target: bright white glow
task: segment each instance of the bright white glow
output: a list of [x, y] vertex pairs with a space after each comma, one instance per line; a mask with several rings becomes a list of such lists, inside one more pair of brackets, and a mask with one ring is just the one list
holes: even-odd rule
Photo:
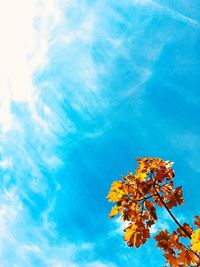
[[[16, 1], [8, 0], [0, 2], [0, 31], [1, 35], [0, 52], [0, 90], [1, 94], [0, 99], [0, 125], [3, 131], [9, 131], [13, 126], [13, 121], [10, 109], [11, 101], [26, 102], [30, 107], [33, 113], [33, 117], [37, 118], [37, 113], [34, 107], [35, 95], [35, 89], [32, 82], [32, 77], [36, 68], [44, 66], [46, 62], [45, 56], [48, 46], [49, 36], [52, 29], [59, 20], [59, 13], [56, 8], [55, 4], [53, 0], [38, 1], [34, 0], [24, 0]], [[49, 18], [52, 18], [49, 24]]]

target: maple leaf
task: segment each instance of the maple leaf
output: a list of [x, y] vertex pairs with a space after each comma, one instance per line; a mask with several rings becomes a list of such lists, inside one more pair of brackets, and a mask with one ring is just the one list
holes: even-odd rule
[[171, 190], [171, 192], [167, 194], [165, 194], [164, 199], [166, 202], [166, 206], [170, 209], [175, 206], [180, 205], [182, 205], [184, 201], [183, 198], [182, 193], [182, 189], [180, 185], [179, 187], [175, 188], [176, 189]]
[[[180, 236], [187, 237], [192, 235], [193, 229], [188, 225], [190, 224], [184, 223], [182, 226], [182, 227], [185, 231], [185, 232], [179, 227], [178, 229], [177, 227], [177, 232], [178, 232]], [[188, 235], [186, 235], [187, 232]]]
[[118, 214], [119, 210], [120, 209], [116, 206], [114, 206], [109, 214], [109, 217], [112, 218], [116, 215]]
[[194, 224], [198, 227], [200, 228], [200, 216], [194, 216], [195, 218]]
[[137, 173], [135, 176], [135, 178], [141, 180], [139, 181], [144, 181], [147, 175], [145, 172], [139, 172], [141, 173]]
[[139, 222], [135, 223], [130, 223], [128, 227], [125, 228], [124, 240], [127, 241], [128, 246], [132, 247], [133, 246], [137, 247], [137, 248], [141, 245], [145, 243], [148, 238], [150, 237], [150, 233], [148, 228], [146, 228], [144, 224], [142, 222]]
[[182, 187], [180, 186], [176, 188], [175, 188], [174, 192], [174, 196], [176, 200], [176, 202], [180, 205], [182, 205], [184, 202], [182, 195]]
[[169, 247], [168, 243], [170, 236], [168, 231], [166, 230], [162, 231], [159, 231], [159, 234], [154, 237], [154, 238], [157, 242], [158, 243], [157, 246], [162, 249], [165, 249]]
[[125, 231], [124, 238], [125, 239], [123, 240], [128, 241], [129, 246], [133, 246], [134, 244], [131, 239], [133, 239], [135, 232], [135, 231], [137, 227], [135, 224], [131, 224], [123, 230]]
[[177, 257], [170, 253], [165, 253], [164, 256], [167, 260], [167, 264], [168, 264], [172, 267], [180, 267], [184, 265], [180, 265], [180, 259], [177, 258]]
[[116, 202], [120, 200], [123, 196], [124, 195], [124, 191], [122, 189], [122, 181], [116, 181], [112, 183], [110, 192], [109, 193], [107, 196], [108, 199], [109, 197], [109, 202]]
[[129, 224], [129, 226], [124, 229], [125, 233], [124, 238], [125, 241], [129, 240], [132, 235], [134, 234], [136, 227], [136, 225], [134, 224]]
[[191, 246], [192, 250], [197, 251], [195, 252], [200, 253], [200, 229], [198, 229], [194, 232], [193, 233], [191, 237]]
[[149, 212], [149, 216], [151, 220], [157, 220], [156, 210], [154, 206], [154, 203], [151, 201], [146, 200], [145, 202], [145, 206], [146, 208]]

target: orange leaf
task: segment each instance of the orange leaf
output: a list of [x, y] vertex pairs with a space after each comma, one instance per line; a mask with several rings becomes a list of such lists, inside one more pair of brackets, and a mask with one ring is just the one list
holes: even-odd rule
[[196, 220], [194, 222], [195, 225], [200, 228], [200, 216], [194, 216]]
[[[182, 226], [184, 229], [188, 234], [190, 237], [192, 235], [193, 229], [188, 225], [190, 224], [184, 223]], [[184, 231], [180, 228], [177, 228], [177, 232], [181, 235], [180, 236], [186, 237], [187, 238], [188, 237]]]

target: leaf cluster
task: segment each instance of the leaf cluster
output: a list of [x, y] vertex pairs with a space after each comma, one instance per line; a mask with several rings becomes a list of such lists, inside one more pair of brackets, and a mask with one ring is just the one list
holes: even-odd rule
[[[109, 215], [111, 219], [119, 213], [121, 220], [130, 222], [124, 230], [124, 239], [127, 243], [128, 246], [134, 246], [138, 248], [150, 238], [151, 234], [151, 227], [155, 224], [158, 219], [156, 208], [158, 206], [166, 209], [178, 227], [171, 235], [167, 230], [159, 231], [158, 233], [154, 238], [157, 242], [157, 246], [162, 250], [163, 250], [167, 265], [175, 267], [182, 266], [199, 266], [196, 264], [200, 264], [200, 259], [199, 255], [200, 251], [200, 229], [195, 231], [185, 222], [182, 226], [173, 215], [171, 209], [176, 206], [181, 205], [184, 203], [181, 186], [175, 187], [174, 184], [174, 171], [172, 167], [173, 163], [169, 161], [165, 161], [159, 158], [146, 157], [146, 158], [137, 158], [138, 165], [135, 174], [129, 173], [120, 180], [112, 183], [110, 191], [107, 197], [109, 202], [116, 203]], [[195, 224], [199, 229], [200, 227], [200, 217], [196, 216]], [[187, 239], [191, 240], [191, 244], [187, 244], [184, 240]]]

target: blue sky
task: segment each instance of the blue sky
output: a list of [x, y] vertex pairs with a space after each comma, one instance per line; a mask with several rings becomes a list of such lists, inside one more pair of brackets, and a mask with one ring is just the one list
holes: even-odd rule
[[[40, 266], [57, 267], [119, 267], [124, 266], [159, 267], [164, 265], [164, 260], [154, 241], [150, 241], [139, 249], [128, 248], [122, 239], [123, 231], [119, 220], [109, 220], [108, 216], [111, 206], [105, 198], [112, 182], [136, 167], [136, 157], [158, 157], [175, 162], [176, 183], [183, 186], [185, 205], [173, 211], [181, 222], [186, 221], [191, 222], [192, 216], [199, 214], [200, 136], [199, 114], [200, 54], [200, 20], [199, 1], [145, 0], [118, 1], [74, 0], [22, 0], [16, 3], [9, 0], [0, 4], [1, 56], [0, 95], [0, 174], [1, 179], [0, 196], [0, 261], [2, 267]], [[174, 226], [166, 213], [160, 211], [160, 220], [154, 231], [165, 228], [172, 230]]]

